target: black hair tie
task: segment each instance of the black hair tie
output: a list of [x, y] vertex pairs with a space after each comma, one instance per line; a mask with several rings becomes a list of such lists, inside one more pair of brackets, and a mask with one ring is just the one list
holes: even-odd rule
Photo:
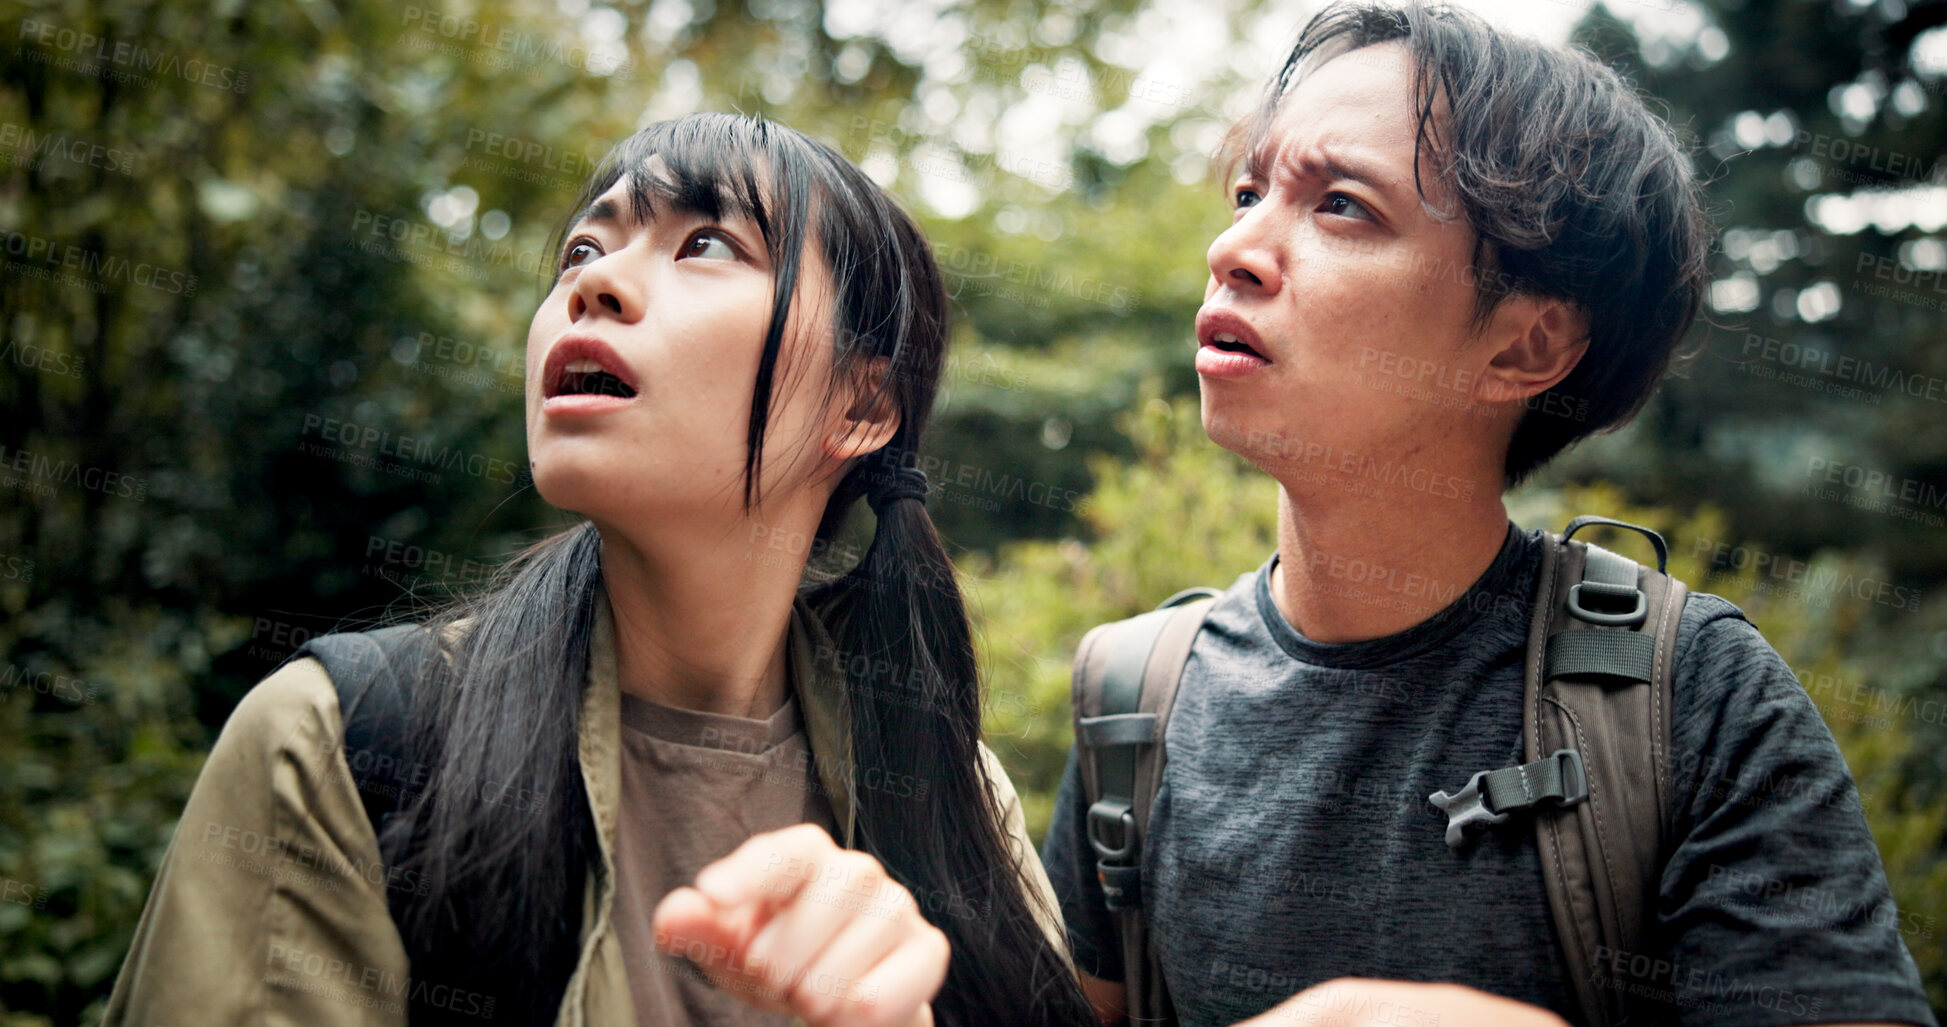
[[889, 504], [905, 499], [910, 499], [924, 502], [929, 490], [928, 480], [924, 472], [915, 467], [902, 466], [895, 469], [886, 477], [884, 486], [868, 495], [868, 501], [875, 514], [882, 514]]

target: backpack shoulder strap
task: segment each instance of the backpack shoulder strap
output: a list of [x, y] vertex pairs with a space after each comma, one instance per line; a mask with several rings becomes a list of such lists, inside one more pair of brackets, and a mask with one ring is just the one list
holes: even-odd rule
[[[1570, 981], [1587, 1022], [1602, 1027], [1629, 1022], [1630, 996], [1607, 979], [1604, 966], [1618, 954], [1642, 954], [1654, 915], [1672, 819], [1670, 728], [1677, 626], [1688, 593], [1683, 583], [1665, 573], [1667, 550], [1661, 537], [1642, 527], [1595, 517], [1578, 517], [1558, 536], [1544, 536], [1544, 558], [1536, 589], [1524, 673], [1523, 753], [1530, 762], [1565, 751], [1579, 755], [1587, 801], [1536, 810], [1535, 827], [1549, 903]], [[1642, 532], [1656, 546], [1657, 568], [1653, 570], [1597, 546], [1571, 540], [1579, 529], [1598, 522]]]
[[1141, 846], [1163, 769], [1165, 732], [1184, 666], [1205, 617], [1219, 592], [1213, 589], [1190, 589], [1169, 598], [1157, 610], [1090, 630], [1077, 650], [1073, 679], [1076, 743], [1085, 792], [1090, 802], [1086, 831], [1098, 858], [1097, 870], [1108, 908], [1116, 915], [1121, 945], [1131, 1023], [1174, 1023], [1174, 1015], [1148, 943], [1142, 888]]
[[342, 748], [366, 813], [376, 835], [381, 835], [390, 817], [412, 798], [412, 790], [423, 783], [423, 774], [417, 774], [407, 752], [412, 686], [434, 648], [432, 636], [422, 626], [407, 624], [361, 632], [337, 633], [314, 637], [289, 656], [286, 662], [307, 657], [316, 658], [324, 667], [337, 692], [342, 723]]

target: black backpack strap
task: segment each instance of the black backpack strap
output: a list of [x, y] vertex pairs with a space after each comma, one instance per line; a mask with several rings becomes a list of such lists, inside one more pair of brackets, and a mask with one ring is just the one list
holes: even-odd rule
[[[1559, 538], [1547, 537], [1525, 664], [1523, 751], [1529, 761], [1563, 750], [1577, 752], [1586, 778], [1586, 803], [1536, 812], [1535, 827], [1550, 908], [1564, 956], [1564, 965], [1586, 1022], [1597, 1027], [1658, 1021], [1657, 1013], [1634, 1007], [1629, 990], [1604, 970], [1619, 953], [1626, 959], [1646, 953], [1672, 828], [1671, 717], [1677, 628], [1687, 596], [1685, 584], [1666, 574], [1667, 551], [1661, 537], [1647, 529], [1603, 518], [1578, 517]], [[1600, 522], [1646, 535], [1657, 550], [1655, 571], [1596, 546], [1571, 540], [1579, 529]]]
[[387, 821], [425, 784], [425, 775], [408, 755], [408, 732], [412, 686], [424, 669], [424, 662], [437, 651], [430, 633], [421, 626], [408, 624], [361, 632], [336, 633], [312, 638], [287, 658], [287, 662], [311, 656], [323, 665], [337, 692], [342, 724], [342, 748], [375, 835], [382, 836]]
[[1076, 741], [1085, 792], [1090, 802], [1086, 826], [1107, 905], [1116, 917], [1122, 950], [1129, 1018], [1132, 1023], [1174, 1024], [1175, 1016], [1150, 946], [1142, 891], [1141, 846], [1165, 761], [1164, 738], [1185, 662], [1217, 590], [1192, 588], [1169, 598], [1155, 611], [1092, 629], [1078, 646], [1073, 679]]

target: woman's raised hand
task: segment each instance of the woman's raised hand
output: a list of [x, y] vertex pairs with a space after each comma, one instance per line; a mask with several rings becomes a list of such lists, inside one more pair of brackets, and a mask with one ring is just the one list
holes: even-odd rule
[[933, 1027], [930, 1000], [944, 979], [951, 949], [944, 934], [925, 920], [910, 892], [889, 877], [874, 856], [839, 848], [820, 826], [804, 824], [748, 838], [737, 850], [699, 872], [692, 887], [676, 888], [658, 904], [653, 921], [656, 946], [664, 952], [689, 958], [720, 987], [759, 1007], [790, 1012], [814, 1027]]

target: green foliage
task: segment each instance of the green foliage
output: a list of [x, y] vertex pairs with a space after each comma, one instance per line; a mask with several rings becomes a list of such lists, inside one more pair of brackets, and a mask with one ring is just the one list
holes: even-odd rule
[[[1082, 632], [1190, 585], [1225, 585], [1269, 554], [1276, 490], [1202, 437], [1191, 408], [1190, 318], [1207, 276], [1203, 250], [1227, 220], [1208, 157], [1250, 83], [1245, 60], [1148, 77], [1120, 60], [1174, 23], [1144, 0], [976, 0], [871, 13], [815, 0], [277, 4], [222, 0], [0, 0], [0, 260], [0, 466], [25, 456], [58, 472], [9, 478], [0, 505], [0, 890], [0, 1023], [85, 1023], [104, 996], [203, 752], [241, 694], [305, 636], [434, 598], [560, 520], [525, 484], [520, 373], [526, 324], [544, 289], [547, 238], [577, 185], [608, 147], [648, 121], [701, 108], [764, 114], [825, 139], [866, 166], [921, 217], [955, 294], [956, 350], [927, 449], [945, 478], [982, 482], [933, 507], [973, 580], [998, 748], [1018, 774], [1038, 826], [1067, 743], [1067, 660]], [[1580, 35], [1639, 78], [1694, 140], [1727, 234], [1717, 272], [1751, 277], [1759, 306], [1718, 326], [1715, 350], [1619, 437], [1580, 448], [1546, 480], [1626, 485], [1568, 505], [1634, 500], [1723, 511], [1682, 531], [1753, 540], [1822, 568], [1877, 564], [1907, 589], [1947, 577], [1947, 534], [1802, 495], [1807, 458], [1849, 463], [1940, 488], [1947, 434], [1936, 404], [1893, 389], [1870, 404], [1757, 376], [1742, 331], [1881, 363], [1921, 382], [1940, 375], [1940, 310], [1874, 295], [1875, 269], [1924, 253], [1920, 228], [1833, 231], [1809, 215], [1818, 196], [1914, 184], [1940, 154], [1941, 90], [1904, 57], [1928, 15], [1879, 4], [1705, 2], [1700, 9], [1729, 54], [1715, 60], [1596, 11]], [[1890, 703], [1947, 696], [1947, 603], [1903, 611], [1849, 600], [1795, 612], [1763, 578], [1747, 598], [1800, 670], [1867, 682]], [[1859, 773], [1903, 901], [1925, 909], [1943, 833], [1928, 804], [1947, 788], [1947, 740], [1938, 721], [1844, 700], [1834, 727]], [[375, 447], [335, 445], [319, 456], [315, 418], [350, 423], [456, 455], [437, 480], [355, 463]], [[1746, 114], [1905, 158], [1899, 174], [1800, 139], [1733, 157]], [[1297, 26], [1245, 0], [1196, 9], [1237, 53]], [[1794, 297], [1824, 281], [1841, 287], [1838, 317], [1807, 323]], [[1025, 161], [998, 142], [1025, 109], [1050, 138]], [[71, 483], [60, 467], [119, 477], [120, 488]], [[518, 53], [459, 34], [469, 16]], [[1942, 956], [1920, 938], [1932, 981]], [[1877, 96], [1863, 119], [1845, 97]], [[13, 252], [30, 240], [56, 261]]]
[[[1807, 499], [1820, 459], [1941, 487], [1947, 462], [1947, 417], [1941, 417], [1943, 293], [1914, 278], [1941, 226], [1925, 209], [1947, 170], [1947, 114], [1938, 73], [1916, 68], [1910, 44], [1939, 17], [1908, 17], [1905, 5], [1705, 0], [1695, 10], [1711, 30], [1684, 41], [1631, 28], [1639, 4], [1599, 4], [1575, 35], [1642, 87], [1691, 150], [1719, 236], [1711, 274], [1720, 284], [1690, 342], [1697, 356], [1668, 383], [1622, 446], [1588, 447], [1563, 464], [1554, 480], [1597, 477], [1626, 483], [1638, 498], [1683, 505], [1705, 496], [1749, 537], [1786, 552], [1808, 553], [1842, 538], [1846, 548], [1900, 553], [1899, 575], [1934, 580], [1947, 556], [1940, 520], [1863, 515], [1856, 507]], [[1939, 502], [1914, 503], [1933, 516], [1947, 512]]]
[[1145, 611], [1177, 590], [1198, 585], [1228, 586], [1238, 574], [1255, 569], [1275, 547], [1277, 485], [1205, 438], [1195, 402], [1163, 400], [1152, 382], [1121, 421], [1137, 455], [1129, 463], [1101, 457], [1091, 463], [1098, 483], [1080, 506], [1093, 542], [1074, 539], [1021, 541], [1004, 546], [996, 557], [972, 553], [962, 561], [985, 679], [991, 691], [988, 729], [1020, 792], [1033, 834], [1042, 833], [1072, 736], [1069, 714], [1070, 671], [1075, 647], [1088, 628]]

